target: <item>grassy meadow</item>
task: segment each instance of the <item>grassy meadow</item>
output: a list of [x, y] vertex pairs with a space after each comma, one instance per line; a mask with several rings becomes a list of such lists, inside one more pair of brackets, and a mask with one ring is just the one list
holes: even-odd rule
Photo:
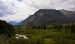
[[70, 25], [66, 24], [68, 25], [64, 24], [66, 25], [58, 25], [50, 26], [36, 27], [35, 28], [27, 27], [27, 28], [23, 26], [15, 26], [15, 32], [19, 34], [22, 34], [28, 37], [28, 39], [21, 38], [17, 39], [14, 37], [16, 36], [14, 36], [10, 38], [9, 38], [4, 35], [0, 35], [0, 44], [75, 44], [75, 25], [74, 24]]

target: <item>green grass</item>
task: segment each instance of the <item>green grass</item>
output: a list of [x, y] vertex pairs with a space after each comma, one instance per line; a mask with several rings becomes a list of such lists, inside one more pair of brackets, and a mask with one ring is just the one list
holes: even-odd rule
[[40, 41], [44, 43], [42, 44], [75, 44], [74, 40], [75, 42], [75, 35], [70, 33], [70, 32], [67, 33], [63, 30], [65, 29], [60, 29], [63, 31], [54, 31], [57, 29], [22, 29], [24, 30], [19, 30], [23, 32], [22, 33], [27, 35], [28, 36], [30, 40], [34, 40], [34, 44], [36, 40], [37, 41], [41, 42]]
[[[7, 40], [7, 42], [2, 42], [3, 43], [0, 42], [2, 44], [75, 44], [75, 34], [74, 33], [72, 34], [69, 32], [66, 33], [64, 30], [65, 29], [60, 29], [63, 31], [58, 31], [55, 29], [19, 29], [21, 30], [16, 29], [16, 31], [17, 33], [26, 35], [26, 36], [30, 39], [26, 40], [22, 38], [20, 39], [16, 39], [13, 37]], [[1, 38], [2, 38], [4, 37], [0, 37]], [[3, 40], [5, 41], [5, 39]]]

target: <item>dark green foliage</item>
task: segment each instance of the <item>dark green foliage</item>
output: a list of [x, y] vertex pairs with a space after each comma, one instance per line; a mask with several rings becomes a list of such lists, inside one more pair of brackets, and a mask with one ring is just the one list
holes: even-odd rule
[[[31, 28], [29, 27], [29, 28], [25, 28], [25, 26], [23, 27], [22, 26], [17, 26], [17, 28], [15, 28], [17, 33], [18, 32], [19, 34], [24, 34], [25, 35], [26, 34], [26, 35], [29, 39], [23, 39], [23, 38], [17, 39], [13, 37], [13, 39], [12, 38], [6, 41], [4, 41], [4, 43], [2, 42], [4, 44], [6, 43], [6, 44], [75, 44], [75, 24], [74, 23], [68, 23], [68, 24], [57, 24], [57, 25], [51, 25], [48, 27], [46, 25], [41, 25], [37, 27], [36, 26], [33, 26], [34, 28], [31, 27]], [[7, 31], [5, 30], [6, 32], [3, 31], [5, 35], [5, 33], [7, 34], [7, 33], [11, 33], [11, 31], [10, 30], [8, 31], [8, 30]], [[13, 26], [12, 25], [6, 25], [11, 28], [10, 28], [7, 29], [13, 29]], [[52, 27], [51, 29], [50, 27]], [[11, 26], [11, 27], [10, 26]], [[13, 31], [13, 30], [12, 30]], [[10, 32], [9, 31], [10, 31]], [[13, 33], [13, 32], [12, 32]], [[10, 35], [10, 34], [9, 35]], [[1, 38], [1, 37], [0, 37]], [[5, 40], [5, 39], [4, 40]]]
[[71, 33], [75, 33], [75, 24], [73, 23], [68, 23], [70, 24], [65, 24], [64, 26], [65, 32], [71, 31], [69, 32]]
[[13, 36], [14, 34], [15, 36], [15, 30], [13, 26], [13, 25], [10, 24], [5, 21], [1, 20], [0, 21], [0, 34], [4, 34], [9, 37]]
[[[73, 27], [75, 24], [73, 23], [69, 23], [71, 24], [66, 24], [58, 25], [60, 24], [56, 25], [51, 26], [53, 25], [48, 26], [53, 28], [51, 28], [51, 29], [44, 25], [40, 26], [40, 28], [38, 28], [34, 26], [36, 28], [27, 28], [29, 29], [25, 28], [24, 29], [25, 25], [24, 27], [20, 26], [16, 26], [19, 28], [15, 28], [16, 30], [19, 34], [23, 34], [27, 36], [29, 39], [24, 39], [22, 38], [18, 39], [14, 38], [14, 37], [8, 40], [7, 43], [8, 44], [75, 44], [75, 33], [72, 31], [74, 31], [74, 27]], [[5, 44], [6, 40], [4, 43]], [[72, 28], [73, 28], [73, 29], [72, 30]], [[55, 30], [57, 31], [54, 31]], [[3, 43], [3, 42], [2, 41], [2, 43]]]
[[75, 33], [75, 24], [72, 24], [71, 31], [73, 33]]

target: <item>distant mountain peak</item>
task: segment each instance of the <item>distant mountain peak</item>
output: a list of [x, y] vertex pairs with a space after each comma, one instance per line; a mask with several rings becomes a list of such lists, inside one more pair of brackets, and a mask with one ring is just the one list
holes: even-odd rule
[[27, 18], [27, 19], [23, 21], [21, 25], [32, 25], [30, 26], [36, 25], [34, 26], [46, 25], [59, 24], [70, 23], [75, 22], [75, 13], [74, 15], [75, 12], [73, 11], [61, 10], [48, 9], [41, 9], [39, 10], [32, 15]]
[[60, 10], [47, 9], [41, 9], [39, 10], [32, 15], [22, 22], [24, 26], [25, 25], [37, 25], [35, 26], [43, 25], [56, 24], [63, 23], [64, 22], [64, 18], [65, 18], [64, 14], [59, 11]]
[[7, 23], [14, 25], [20, 25], [21, 22], [14, 21], [10, 21]]

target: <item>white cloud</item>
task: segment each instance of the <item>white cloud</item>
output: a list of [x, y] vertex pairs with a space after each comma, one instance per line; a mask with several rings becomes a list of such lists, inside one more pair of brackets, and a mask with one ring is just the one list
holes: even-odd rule
[[0, 17], [0, 19], [8, 21], [14, 21], [18, 20], [21, 21], [25, 19], [30, 15], [32, 15], [35, 11], [39, 10], [34, 7], [27, 5], [23, 2], [20, 2], [16, 0], [12, 1], [8, 0], [9, 1], [2, 1], [10, 8], [6, 8], [10, 10], [11, 8], [12, 10], [14, 13], [14, 14], [7, 15], [3, 17]]
[[32, 0], [34, 6], [38, 8], [49, 9], [62, 9], [71, 10], [75, 10], [75, 0]]
[[9, 8], [6, 4], [1, 1], [0, 2], [0, 17], [1, 17], [8, 14], [13, 14], [14, 12], [13, 13], [12, 9]]
[[[18, 20], [23, 20], [27, 18], [28, 16], [33, 14], [33, 13], [39, 9], [62, 9], [71, 10], [75, 10], [75, 0], [0, 0], [1, 1], [5, 4], [5, 7], [8, 9], [6, 10], [5, 11], [9, 10], [8, 11], [11, 11], [15, 14], [12, 14], [9, 12], [10, 14], [6, 16], [0, 18], [1, 19], [7, 20], [8, 21], [13, 20], [11, 21]], [[1, 9], [0, 11], [1, 13]], [[1, 6], [1, 5], [0, 4], [0, 6]], [[7, 6], [8, 7], [6, 7], [6, 6]], [[38, 9], [37, 10], [37, 8], [38, 8]]]

